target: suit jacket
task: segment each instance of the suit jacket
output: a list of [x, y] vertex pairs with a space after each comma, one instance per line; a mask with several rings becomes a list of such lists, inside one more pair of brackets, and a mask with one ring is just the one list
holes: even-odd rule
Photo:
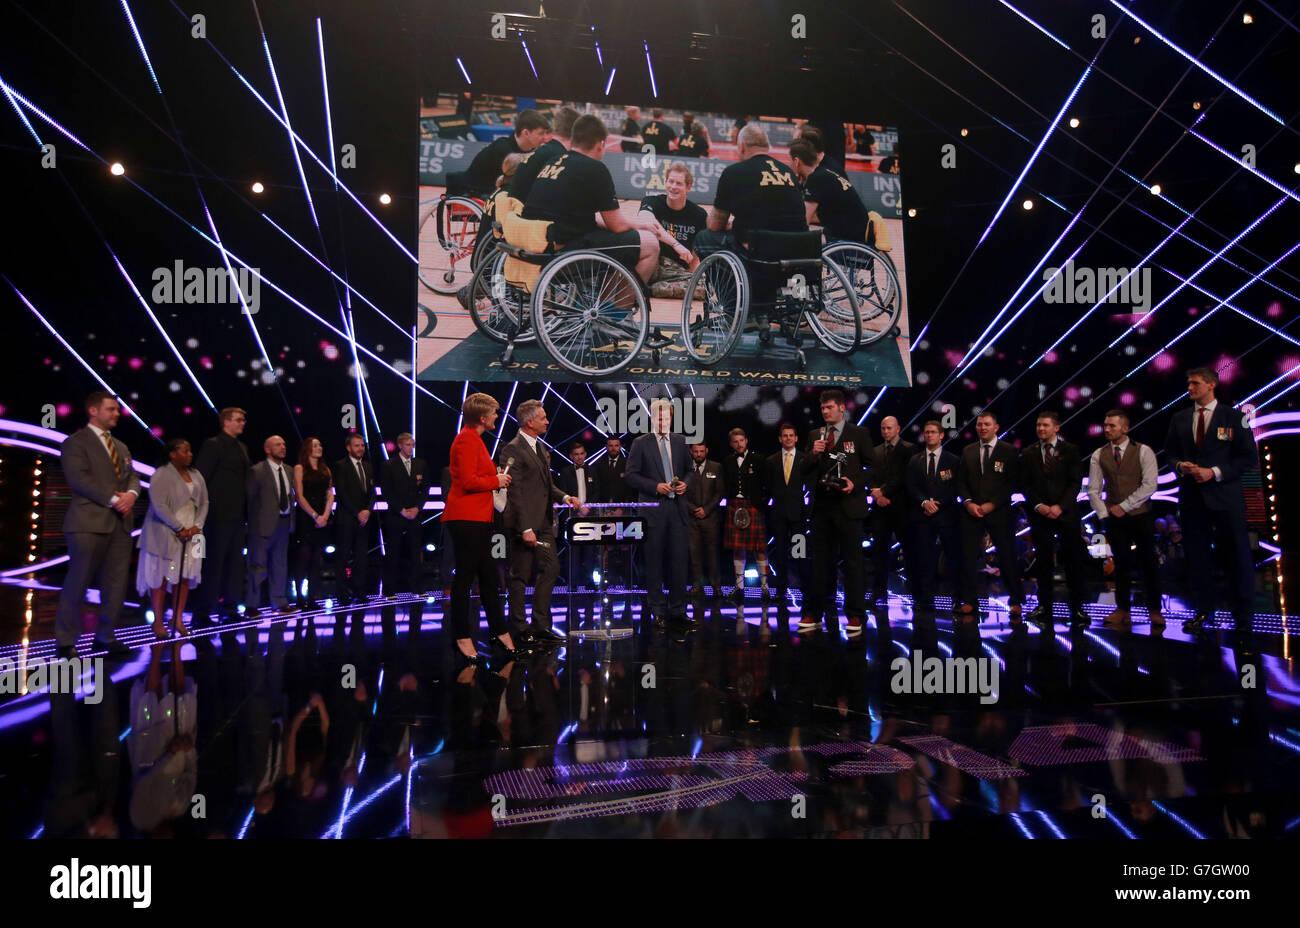
[[697, 508], [704, 508], [706, 521], [716, 512], [724, 490], [724, 479], [721, 465], [715, 461], [705, 460], [703, 475], [696, 471], [693, 459], [686, 477], [687, 487], [685, 497], [688, 513]]
[[[933, 482], [928, 477], [928, 451], [923, 447], [906, 462], [905, 477], [908, 494], [908, 511], [912, 519], [922, 521], [933, 520], [942, 525], [953, 524], [961, 510], [957, 500], [959, 459], [955, 454], [941, 448], [936, 459], [936, 473]], [[922, 508], [922, 503], [931, 498], [939, 504], [939, 510], [933, 515], [926, 515]]]
[[246, 516], [246, 487], [251, 462], [245, 443], [222, 432], [204, 441], [195, 460], [195, 466], [201, 473], [207, 486], [210, 502], [210, 516], [213, 520], [243, 522]]
[[764, 471], [765, 484], [771, 499], [771, 513], [789, 522], [800, 523], [806, 518], [805, 492], [805, 483], [803, 469], [806, 453], [795, 448], [789, 485], [785, 483], [782, 459], [783, 451], [778, 451], [766, 459]]
[[764, 457], [751, 449], [746, 455], [743, 470], [734, 451], [722, 460], [722, 469], [726, 495], [729, 505], [733, 505], [742, 489], [747, 502], [761, 511], [766, 506], [767, 498], [764, 488]]
[[63, 522], [63, 532], [107, 533], [117, 530], [130, 530], [133, 523], [133, 514], [121, 515], [111, 508], [110, 501], [114, 495], [133, 491], [139, 499], [141, 492], [140, 481], [132, 466], [132, 459], [126, 444], [115, 437], [113, 441], [121, 462], [124, 476], [118, 477], [105, 443], [87, 426], [73, 433], [61, 444], [61, 464], [72, 494]]
[[551, 503], [562, 502], [567, 494], [556, 485], [549, 464], [550, 457], [545, 445], [538, 441], [536, 454], [529, 446], [522, 432], [504, 446], [498, 454], [499, 463], [504, 463], [513, 457], [514, 462], [509, 471], [512, 481], [507, 494], [507, 502], [504, 514], [506, 528], [517, 536], [531, 528], [538, 536], [554, 534], [554, 514]]
[[[251, 467], [247, 488], [248, 508], [248, 525], [250, 532], [263, 536], [269, 536], [275, 532], [280, 517], [279, 488], [269, 461], [263, 460]], [[286, 463], [282, 467], [285, 473], [287, 508], [290, 516], [295, 499], [292, 468]]]
[[496, 515], [493, 504], [493, 494], [499, 483], [498, 473], [481, 436], [472, 425], [465, 424], [453, 441], [449, 453], [448, 482], [444, 508], [441, 518], [442, 522], [459, 521], [495, 522]]
[[819, 455], [812, 452], [813, 443], [825, 433], [825, 426], [813, 430], [807, 438], [805, 447], [807, 455], [803, 463], [804, 478], [811, 492], [814, 510], [830, 505], [841, 504], [846, 515], [857, 520], [866, 518], [868, 511], [866, 499], [867, 463], [871, 449], [871, 440], [867, 431], [846, 421], [838, 443], [833, 451], [847, 455], [839, 474], [853, 482], [853, 490], [847, 494], [824, 490], [820, 484], [820, 479], [832, 469], [833, 463], [825, 453]]
[[1078, 446], [1058, 438], [1056, 462], [1051, 473], [1045, 471], [1041, 442], [1037, 442], [1021, 451], [1021, 479], [1025, 494], [1027, 507], [1032, 514], [1038, 505], [1060, 505], [1063, 515], [1077, 516], [1078, 512], [1077, 499], [1081, 489], [1085, 466]]
[[[671, 498], [656, 493], [657, 484], [669, 481], [664, 474], [657, 438], [654, 434], [643, 434], [633, 441], [629, 453], [625, 475], [628, 487], [637, 492], [637, 502], [657, 502], [657, 507], [639, 510], [649, 524], [663, 524], [671, 522], [686, 523], [688, 516], [684, 495]], [[692, 464], [683, 435], [671, 432], [669, 441], [671, 465], [675, 476], [684, 477]]]
[[399, 453], [390, 458], [384, 465], [381, 484], [382, 497], [387, 504], [386, 518], [407, 521], [400, 515], [400, 510], [414, 507], [421, 508], [427, 500], [430, 487], [428, 465], [423, 459], [416, 457], [411, 458], [411, 471], [409, 477]]
[[595, 466], [599, 468], [601, 472], [600, 482], [603, 494], [602, 502], [631, 502], [636, 500], [637, 495], [634, 489], [630, 487], [626, 479], [627, 458], [620, 454], [615, 460], [615, 464], [611, 472], [608, 455], [600, 459]]
[[1241, 412], [1220, 401], [1208, 419], [1204, 439], [1199, 451], [1194, 444], [1194, 408], [1182, 409], [1171, 418], [1165, 449], [1171, 468], [1181, 461], [1189, 461], [1201, 467], [1218, 467], [1223, 480], [1198, 483], [1189, 475], [1179, 475], [1178, 484], [1181, 502], [1196, 494], [1210, 510], [1244, 513], [1245, 507], [1239, 480], [1244, 471], [1258, 467], [1258, 456], [1252, 430], [1245, 424]]
[[190, 467], [190, 476], [197, 488], [196, 511], [193, 519], [183, 520], [178, 515], [178, 511], [191, 501], [191, 484], [186, 483], [174, 466], [169, 463], [157, 469], [151, 480], [149, 494], [149, 509], [143, 524], [138, 546], [142, 551], [173, 560], [179, 560], [182, 552], [182, 544], [175, 536], [176, 532], [195, 525], [202, 528], [206, 520], [209, 507], [209, 499], [203, 478], [196, 468]]
[[370, 510], [374, 501], [374, 480], [370, 462], [363, 458], [361, 465], [366, 476], [367, 486], [363, 491], [350, 455], [346, 455], [332, 466], [338, 511], [355, 519], [359, 512]]
[[916, 444], [899, 439], [886, 464], [885, 452], [886, 444], [882, 442], [873, 448], [869, 463], [868, 478], [869, 489], [880, 489], [890, 501], [890, 508], [900, 504], [907, 507], [905, 476], [909, 460], [918, 450]]
[[1020, 452], [1007, 441], [999, 439], [993, 447], [988, 469], [985, 473], [981, 473], [982, 442], [976, 441], [963, 448], [958, 469], [958, 492], [964, 501], [972, 501], [978, 504], [993, 502], [996, 512], [1010, 508], [1012, 493], [1019, 484]]
[[[584, 467], [585, 500], [589, 503], [604, 502], [600, 465], [587, 462]], [[576, 469], [574, 465], [567, 465], [561, 469], [556, 483], [567, 495], [578, 496], [578, 490], [576, 478]]]

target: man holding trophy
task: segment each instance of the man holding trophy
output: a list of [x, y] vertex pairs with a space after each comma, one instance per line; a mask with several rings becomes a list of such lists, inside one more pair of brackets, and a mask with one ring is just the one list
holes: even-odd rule
[[[654, 432], [637, 438], [631, 445], [625, 476], [628, 487], [638, 492], [638, 502], [654, 502], [656, 506], [635, 510], [645, 517], [645, 576], [649, 610], [656, 620], [667, 620], [680, 625], [693, 625], [686, 612], [686, 573], [688, 542], [688, 513], [684, 494], [687, 488], [684, 478], [691, 464], [684, 437], [679, 433], [671, 433], [673, 407], [668, 399], [659, 399], [650, 403]], [[662, 585], [667, 567], [668, 594], [666, 598]]]
[[799, 631], [806, 632], [821, 629], [827, 601], [831, 603], [829, 617], [833, 628], [838, 619], [833, 603], [836, 586], [836, 560], [843, 557], [845, 608], [848, 636], [855, 639], [862, 634], [866, 609], [863, 579], [863, 522], [868, 514], [866, 499], [866, 460], [871, 451], [871, 442], [867, 431], [845, 421], [845, 396], [841, 390], [832, 388], [821, 392], [820, 405], [824, 425], [810, 434], [807, 447], [808, 455], [802, 465], [806, 482], [812, 492], [812, 584], [803, 602]]

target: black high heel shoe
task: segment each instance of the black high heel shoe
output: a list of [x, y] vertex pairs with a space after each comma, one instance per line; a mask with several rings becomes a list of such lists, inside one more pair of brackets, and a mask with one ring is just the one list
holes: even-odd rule
[[459, 648], [455, 648], [455, 667], [457, 672], [464, 669], [469, 666], [484, 666], [487, 662], [487, 656], [478, 651], [472, 656], [465, 655]]
[[504, 662], [516, 660], [519, 656], [519, 651], [517, 648], [507, 647], [501, 640], [500, 636], [493, 636], [490, 641], [491, 653], [494, 660], [500, 659]]

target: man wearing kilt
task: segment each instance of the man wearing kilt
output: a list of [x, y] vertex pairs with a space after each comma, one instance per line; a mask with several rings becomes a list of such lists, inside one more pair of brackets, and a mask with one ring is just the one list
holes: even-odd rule
[[723, 461], [724, 482], [727, 498], [726, 528], [724, 534], [724, 546], [732, 551], [736, 580], [732, 601], [743, 604], [744, 574], [749, 552], [753, 552], [758, 564], [763, 600], [768, 600], [771, 596], [768, 588], [767, 533], [762, 510], [767, 502], [763, 484], [763, 457], [749, 451], [746, 433], [741, 428], [733, 428], [729, 434], [730, 445], [734, 452]]

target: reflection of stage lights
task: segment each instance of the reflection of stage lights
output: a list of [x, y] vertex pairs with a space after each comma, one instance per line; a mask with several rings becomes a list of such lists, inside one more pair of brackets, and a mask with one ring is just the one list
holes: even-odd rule
[[124, 166], [119, 162], [114, 162], [110, 167], [111, 174], [115, 176], [122, 176], [125, 172]]
[[595, 583], [601, 583], [601, 574], [599, 570], [593, 570], [592, 575], [592, 581]]
[[392, 201], [391, 196], [387, 193], [382, 193], [379, 198], [379, 202], [384, 205], [389, 205]]
[[326, 554], [331, 554], [335, 553], [335, 546], [331, 545], [327, 545], [324, 550]]
[[260, 194], [264, 192], [264, 185], [260, 181], [252, 183], [251, 189], [254, 194]]
[[426, 547], [426, 551], [430, 551], [431, 552], [435, 550], [433, 544], [427, 544]]

